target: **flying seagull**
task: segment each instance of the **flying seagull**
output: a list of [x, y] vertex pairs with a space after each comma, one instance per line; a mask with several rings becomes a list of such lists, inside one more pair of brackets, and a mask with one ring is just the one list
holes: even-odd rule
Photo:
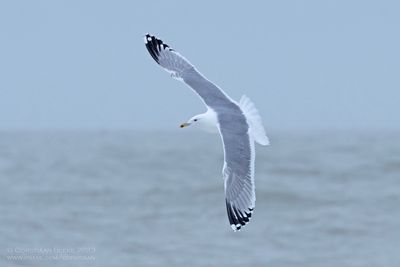
[[255, 199], [254, 167], [255, 155], [254, 142], [264, 145], [269, 145], [269, 140], [265, 133], [259, 113], [249, 98], [243, 95], [238, 103], [232, 99], [221, 89], [206, 78], [185, 58], [161, 40], [149, 34], [145, 34], [144, 40], [147, 50], [155, 61], [175, 78], [184, 82], [200, 97], [208, 109], [205, 113], [194, 116], [179, 126], [183, 128], [194, 124], [205, 130], [219, 132], [221, 136], [224, 150], [224, 163], [222, 173], [224, 181], [226, 209], [231, 227], [235, 232], [248, 223], [252, 215], [255, 205]]

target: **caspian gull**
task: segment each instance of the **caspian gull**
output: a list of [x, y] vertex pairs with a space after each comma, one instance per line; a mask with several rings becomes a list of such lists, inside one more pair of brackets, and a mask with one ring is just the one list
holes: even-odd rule
[[255, 206], [255, 200], [254, 165], [255, 157], [254, 142], [264, 145], [268, 145], [269, 141], [267, 137], [259, 114], [253, 103], [244, 95], [238, 103], [230, 98], [226, 93], [206, 78], [185, 58], [162, 41], [151, 35], [146, 34], [144, 38], [145, 44], [148, 51], [154, 60], [175, 78], [184, 82], [196, 93], [200, 96], [207, 108], [207, 112], [194, 116], [186, 122], [181, 125], [182, 128], [191, 125], [196, 125], [204, 129], [212, 131], [214, 129], [220, 133], [222, 139], [224, 151], [224, 163], [222, 172], [224, 181], [226, 207], [229, 220], [231, 226], [234, 231], [240, 230], [250, 219]]

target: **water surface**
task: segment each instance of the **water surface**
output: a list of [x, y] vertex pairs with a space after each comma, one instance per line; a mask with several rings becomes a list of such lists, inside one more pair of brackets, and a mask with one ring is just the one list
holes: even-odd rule
[[307, 266], [400, 266], [400, 133], [337, 133], [315, 134], [278, 133], [271, 135], [271, 147], [257, 146], [256, 175], [257, 203], [251, 223], [238, 233], [232, 233], [226, 215], [221, 174], [223, 158], [222, 147], [218, 136], [193, 133], [67, 132], [9, 132], [0, 134], [0, 266], [250, 266]]

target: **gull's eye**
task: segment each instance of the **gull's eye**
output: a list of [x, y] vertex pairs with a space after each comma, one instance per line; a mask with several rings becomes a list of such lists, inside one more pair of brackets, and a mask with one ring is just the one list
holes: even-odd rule
[[194, 123], [195, 122], [199, 119], [194, 119]]

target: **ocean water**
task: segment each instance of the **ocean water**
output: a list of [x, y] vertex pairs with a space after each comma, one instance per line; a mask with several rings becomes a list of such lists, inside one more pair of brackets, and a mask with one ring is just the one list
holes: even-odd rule
[[224, 205], [223, 182], [221, 176], [223, 154], [219, 137], [190, 131], [180, 133], [88, 132], [0, 132], [0, 266], [249, 266], [304, 267], [355, 266], [400, 266], [400, 133], [379, 133], [333, 132], [316, 134], [294, 133], [271, 133], [271, 147], [256, 146], [256, 184], [257, 202], [252, 222], [241, 231], [234, 233], [229, 226]]

